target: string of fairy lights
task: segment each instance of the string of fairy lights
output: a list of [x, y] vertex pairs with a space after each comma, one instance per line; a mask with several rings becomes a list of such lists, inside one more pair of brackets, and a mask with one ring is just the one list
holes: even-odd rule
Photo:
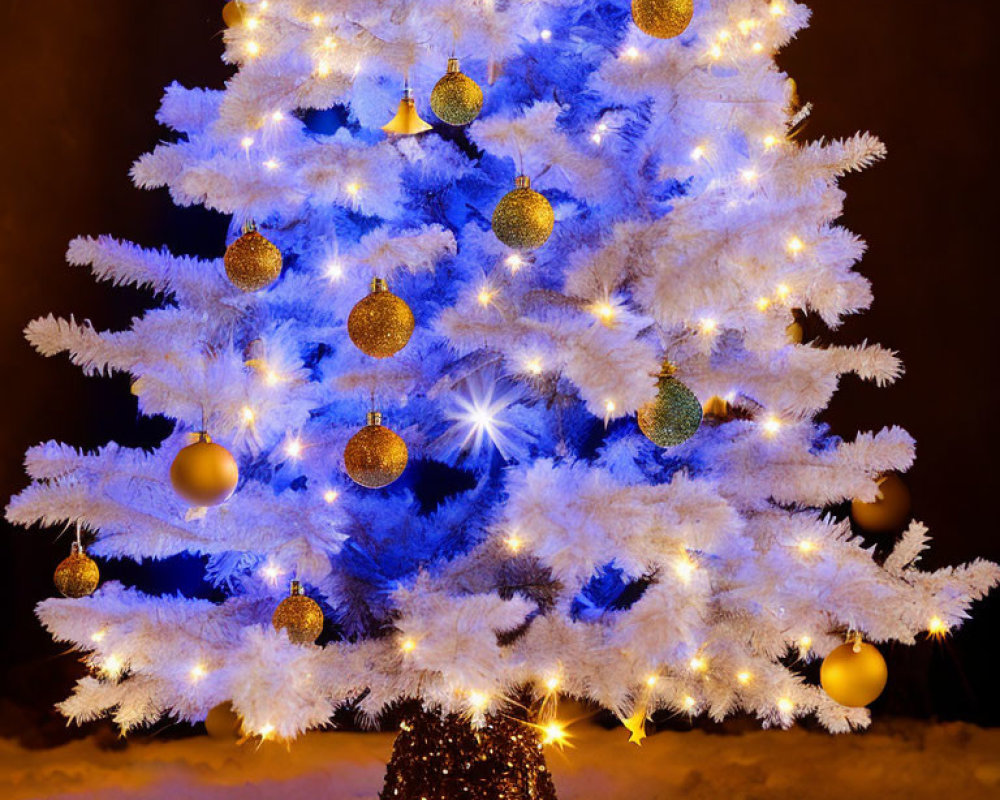
[[[491, 219], [493, 233], [509, 250], [502, 263], [512, 276], [532, 265], [532, 252], [546, 244], [555, 227], [555, 215], [548, 199], [522, 173], [496, 206]], [[169, 477], [177, 494], [194, 509], [219, 505], [231, 499], [239, 482], [239, 464], [232, 454], [202, 429], [173, 458]], [[373, 359], [392, 358], [406, 347], [417, 325], [407, 302], [390, 291], [386, 278], [375, 277], [366, 296], [353, 307], [347, 321], [348, 336], [359, 350]], [[637, 411], [637, 425], [650, 440], [663, 447], [674, 447], [693, 437], [707, 408], [727, 410], [738, 392], [701, 404], [667, 361], [658, 380], [656, 399]], [[344, 450], [344, 471], [359, 487], [386, 488], [402, 475], [408, 463], [407, 445], [400, 435], [383, 424], [382, 411], [373, 407]], [[830, 695], [845, 706], [867, 706], [880, 694], [888, 676], [880, 652], [852, 631], [847, 642], [825, 658], [820, 682]], [[490, 384], [458, 402], [449, 417], [461, 428], [460, 447], [478, 448], [488, 441], [505, 456], [518, 444], [502, 414], [513, 400]], [[234, 286], [247, 294], [265, 291], [281, 278], [283, 253], [248, 219], [241, 235], [226, 248], [224, 271]], [[430, 94], [433, 113], [447, 125], [466, 126], [477, 118], [485, 100], [481, 86], [462, 72], [458, 58], [448, 58], [445, 73]], [[727, 181], [757, 190], [766, 174], [766, 159], [789, 144], [784, 132], [764, 131], [754, 135], [755, 151], [737, 171], [715, 174], [713, 141], [705, 140], [691, 149], [690, 160], [714, 181]], [[274, 610], [272, 625], [296, 644], [313, 644], [323, 631], [323, 611], [293, 577], [289, 593]], [[749, 18], [714, 34], [703, 56], [707, 65], [773, 54], [757, 35], [765, 21]], [[633, 20], [646, 34], [659, 39], [676, 38], [688, 28], [693, 14], [692, 0], [635, 0]], [[909, 496], [897, 475], [886, 475], [880, 501], [854, 504], [855, 520], [875, 531], [894, 529], [909, 517]], [[250, 5], [230, 0], [222, 13], [247, 62], [266, 54], [262, 41], [270, 5], [266, 0]], [[70, 555], [55, 570], [56, 587], [66, 597], [77, 598], [92, 594], [100, 582], [97, 564], [85, 553], [79, 530]], [[234, 156], [258, 162], [269, 173], [283, 169], [281, 156], [268, 150], [269, 132], [286, 121], [292, 110], [275, 109], [235, 143]], [[545, 745], [564, 745], [568, 738], [567, 724], [556, 717], [563, 677], [554, 673], [539, 680], [538, 734]], [[325, 80], [342, 66], [332, 59], [339, 45], [322, 14], [302, 11], [300, 24], [316, 33], [312, 79]], [[418, 113], [411, 87], [407, 84], [394, 117], [382, 128], [390, 137], [417, 136], [433, 129]], [[645, 722], [665, 676], [651, 673], [642, 686], [632, 715], [621, 720], [637, 744], [645, 737]], [[265, 388], [281, 387], [294, 379], [253, 341], [246, 360]], [[793, 283], [783, 281], [751, 301], [760, 314], [791, 313], [798, 295]], [[623, 298], [608, 295], [594, 299], [584, 308], [601, 326], [614, 327], [625, 309]], [[763, 408], [753, 415], [761, 436], [774, 440], [792, 423], [778, 411]], [[499, 699], [483, 688], [462, 689], [471, 718], [482, 718]], [[696, 334], [711, 340], [723, 334], [728, 322], [709, 309], [693, 326]], [[115, 652], [94, 660], [102, 676], [117, 681], [128, 669], [128, 659]], [[690, 583], [701, 568], [696, 555], [683, 548], [673, 567], [682, 584]], [[811, 244], [806, 233], [791, 233], [782, 244], [790, 260], [808, 258]], [[542, 353], [528, 352], [516, 367], [517, 374], [538, 377], [550, 370]], [[299, 433], [288, 432], [280, 446], [287, 459], [306, 458], [309, 445]], [[488, 280], [474, 289], [476, 304], [487, 309], [501, 300], [501, 288]], [[353, 207], [365, 191], [361, 180], [348, 174], [340, 187], [342, 202]], [[333, 255], [322, 264], [321, 277], [332, 283], [342, 282], [347, 274], [342, 259]], [[531, 548], [531, 536], [516, 530], [502, 540], [512, 557]], [[714, 668], [708, 653], [698, 652], [688, 663], [691, 676], [708, 677]], [[803, 538], [794, 544], [802, 560], [813, 559], [823, 545], [814, 538]], [[199, 684], [213, 670], [210, 661], [198, 658], [187, 673], [192, 684]], [[274, 587], [288, 569], [268, 559], [259, 572]], [[702, 702], [691, 692], [676, 700], [677, 712], [696, 715]], [[239, 424], [250, 429], [259, 422], [259, 410], [250, 402], [240, 409]], [[417, 638], [402, 635], [397, 644], [404, 658], [412, 658], [422, 646]], [[595, 147], [606, 145], [611, 128], [600, 121], [588, 137]], [[794, 700], [781, 694], [773, 699], [775, 708], [784, 718], [795, 714]], [[638, 63], [645, 57], [641, 48], [631, 44], [617, 55], [624, 63]], [[618, 397], [604, 399], [605, 422], [626, 410]], [[950, 627], [936, 615], [926, 625], [930, 636], [946, 636]], [[744, 688], [755, 682], [751, 667], [739, 667], [732, 677]], [[808, 656], [814, 643], [810, 634], [802, 633], [795, 643], [801, 657]], [[336, 487], [320, 488], [324, 502], [335, 504], [342, 493]], [[793, 322], [788, 328], [790, 344], [802, 343], [802, 329]], [[264, 739], [273, 737], [275, 727], [267, 723], [252, 733]], [[772, 0], [767, 13], [779, 17], [786, 12], [782, 3]], [[545, 28], [537, 33], [541, 43], [552, 41], [553, 33]], [[91, 640], [98, 645], [108, 633], [105, 628], [92, 633]], [[364, 67], [359, 60], [353, 67], [354, 76]]]

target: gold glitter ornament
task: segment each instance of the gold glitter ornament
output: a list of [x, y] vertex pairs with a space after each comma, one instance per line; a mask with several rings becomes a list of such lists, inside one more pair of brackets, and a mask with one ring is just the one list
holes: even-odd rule
[[677, 37], [687, 29], [693, 17], [694, 5], [693, 0], [632, 0], [632, 14], [635, 24], [648, 35], [658, 38], [667, 39]]
[[239, 475], [237, 462], [226, 448], [212, 441], [206, 433], [199, 431], [197, 441], [181, 449], [171, 465], [170, 474], [171, 483], [179, 496], [194, 506], [212, 506], [220, 504], [231, 496], [237, 484]]
[[222, 13], [222, 17], [226, 26], [230, 28], [239, 27], [245, 23], [246, 15], [246, 9], [243, 3], [238, 0], [230, 0], [223, 6]]
[[888, 473], [878, 478], [878, 497], [871, 503], [853, 500], [851, 506], [851, 516], [860, 527], [871, 533], [887, 533], [901, 529], [910, 518], [911, 508], [911, 495], [905, 483], [896, 473]]
[[823, 661], [820, 673], [820, 681], [825, 692], [834, 700], [842, 705], [850, 707], [861, 707], [869, 705], [880, 696], [887, 682], [888, 675], [886, 663], [878, 649], [872, 645], [862, 642], [860, 636], [853, 641], [835, 648]]
[[530, 178], [524, 174], [515, 179], [515, 189], [504, 196], [497, 205], [492, 216], [492, 228], [498, 239], [509, 247], [527, 250], [534, 249], [544, 244], [551, 234], [554, 226], [554, 214], [551, 204], [543, 195], [531, 189]]
[[381, 412], [369, 412], [367, 416], [367, 425], [355, 434], [349, 441], [344, 452], [345, 467], [350, 477], [357, 483], [368, 488], [382, 488], [394, 482], [405, 470], [408, 460], [408, 450], [405, 442], [397, 433], [381, 425], [382, 417]]
[[276, 631], [285, 630], [291, 642], [297, 644], [309, 644], [314, 642], [323, 630], [324, 616], [321, 607], [313, 600], [304, 594], [299, 580], [292, 580], [290, 586], [290, 594], [277, 607], [272, 618], [272, 623]]
[[637, 413], [638, 426], [644, 435], [660, 447], [670, 447], [679, 445], [691, 438], [698, 431], [703, 415], [703, 409], [697, 397], [683, 383], [672, 376], [673, 369], [666, 366], [659, 379], [657, 397], [640, 408]]
[[390, 292], [386, 281], [380, 278], [374, 278], [371, 285], [371, 293], [357, 303], [348, 316], [348, 333], [355, 345], [365, 354], [375, 358], [384, 358], [394, 355], [407, 344], [414, 330], [415, 323], [413, 313], [405, 301]]
[[387, 133], [398, 135], [415, 135], [429, 130], [433, 127], [420, 117], [417, 111], [410, 87], [406, 86], [395, 116], [381, 129]]
[[243, 291], [252, 292], [266, 288], [277, 280], [282, 271], [282, 253], [277, 247], [257, 231], [251, 222], [244, 227], [244, 233], [228, 246], [224, 258], [225, 271], [232, 284]]
[[98, 586], [100, 577], [98, 567], [95, 561], [86, 555], [82, 547], [78, 542], [73, 542], [71, 549], [71, 554], [58, 565], [54, 573], [54, 582], [57, 589], [63, 596], [71, 598], [79, 598], [90, 595]]
[[462, 126], [471, 123], [480, 113], [483, 103], [483, 93], [478, 84], [460, 71], [459, 59], [449, 57], [446, 74], [435, 85], [430, 97], [431, 108], [438, 118], [449, 125]]

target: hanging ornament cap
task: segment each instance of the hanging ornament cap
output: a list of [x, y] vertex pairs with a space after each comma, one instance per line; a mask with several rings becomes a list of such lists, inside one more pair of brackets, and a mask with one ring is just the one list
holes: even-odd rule
[[452, 57], [448, 61], [446, 74], [439, 80], [432, 91], [430, 99], [431, 107], [436, 116], [446, 123], [455, 126], [467, 125], [479, 115], [483, 104], [483, 93], [478, 84], [460, 71], [459, 59]]
[[492, 216], [492, 228], [498, 239], [509, 247], [528, 250], [538, 248], [547, 241], [554, 227], [554, 212], [550, 203], [543, 195], [531, 189], [531, 181], [527, 175], [520, 175], [515, 178], [515, 189], [504, 196], [497, 205]]
[[355, 305], [349, 315], [347, 324], [349, 337], [359, 349], [367, 355], [376, 358], [385, 358], [393, 355], [405, 347], [412, 335], [415, 325], [413, 313], [405, 301], [390, 292], [386, 281], [381, 278], [373, 278], [370, 293]]
[[71, 549], [71, 554], [58, 565], [54, 574], [54, 582], [60, 593], [69, 598], [80, 598], [92, 594], [99, 582], [99, 569], [95, 561], [85, 554], [83, 547], [79, 542], [73, 542]]
[[429, 130], [433, 127], [422, 119], [417, 111], [412, 95], [412, 90], [407, 86], [400, 101], [396, 114], [382, 129], [385, 133], [400, 135], [415, 135]]

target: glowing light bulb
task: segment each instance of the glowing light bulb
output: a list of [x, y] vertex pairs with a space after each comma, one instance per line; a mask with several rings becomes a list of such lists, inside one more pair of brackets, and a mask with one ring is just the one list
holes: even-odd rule
[[676, 562], [674, 568], [676, 573], [684, 582], [688, 582], [693, 574], [696, 568], [695, 564], [685, 556]]
[[698, 322], [702, 333], [706, 335], [711, 335], [717, 331], [717, 324], [716, 320], [709, 318], [704, 318]]
[[706, 152], [705, 146], [699, 145], [692, 150], [691, 155], [692, 160], [697, 161], [703, 158]]
[[774, 437], [780, 432], [782, 425], [780, 419], [773, 415], [769, 415], [765, 419], [762, 426], [765, 435], [769, 437]]
[[489, 703], [489, 697], [484, 693], [477, 691], [473, 691], [469, 693], [469, 703], [472, 708], [478, 711], [481, 711], [487, 707]]
[[204, 666], [200, 664], [196, 664], [190, 669], [189, 676], [192, 682], [197, 682], [207, 674], [207, 672]]
[[540, 358], [534, 357], [525, 362], [525, 370], [532, 375], [538, 375], [542, 374], [543, 370], [542, 362]]
[[242, 138], [240, 143], [244, 150], [247, 151], [254, 145], [254, 140], [251, 136], [247, 136]]
[[248, 406], [244, 406], [241, 410], [241, 418], [244, 424], [250, 424], [254, 422], [255, 416], [253, 409]]
[[524, 543], [522, 539], [515, 535], [509, 535], [504, 541], [505, 544], [511, 552], [516, 553], [522, 549]]
[[708, 667], [708, 661], [703, 657], [697, 656], [690, 659], [689, 665], [692, 671], [697, 672], [705, 672]]
[[331, 74], [332, 68], [328, 61], [322, 60], [316, 64], [315, 74], [319, 77], [326, 77]]
[[750, 672], [746, 671], [742, 671], [736, 674], [737, 681], [742, 685], [747, 685], [752, 681], [752, 676]]
[[803, 240], [797, 236], [793, 236], [788, 241], [786, 246], [789, 251], [794, 254], [802, 252], [805, 247]]
[[261, 573], [271, 585], [276, 585], [282, 571], [277, 565], [269, 564], [261, 569]]
[[400, 647], [405, 653], [409, 653], [413, 652], [416, 648], [417, 644], [415, 640], [411, 638], [407, 638], [401, 642]]
[[540, 38], [544, 41], [549, 41], [552, 36], [551, 30], [547, 29], [543, 29], [540, 33]]
[[260, 55], [261, 50], [260, 45], [255, 41], [248, 41], [245, 46], [245, 51], [247, 55], [251, 58], [255, 58]]
[[605, 409], [608, 414], [613, 414], [616, 410], [616, 403], [610, 399], [605, 402]]
[[600, 133], [595, 132], [591, 137], [591, 140], [596, 144], [600, 144], [602, 140], [602, 137]]
[[549, 692], [554, 692], [558, 688], [559, 684], [559, 679], [556, 677], [551, 677], [546, 680], [545, 685]]
[[634, 60], [638, 58], [640, 54], [638, 49], [634, 46], [630, 46], [624, 51], [624, 56], [630, 60]]
[[275, 371], [269, 368], [265, 370], [264, 375], [265, 383], [270, 386], [274, 386], [281, 382], [281, 376]]
[[567, 740], [567, 733], [564, 725], [560, 721], [553, 720], [542, 726], [541, 731], [543, 735], [542, 740], [544, 745], [555, 744], [561, 745]]
[[296, 438], [291, 438], [285, 445], [284, 451], [291, 459], [297, 459], [301, 457], [303, 450], [303, 445], [300, 439]]
[[744, 19], [739, 22], [737, 26], [741, 34], [745, 36], [749, 34], [757, 25], [756, 21], [751, 19]]
[[281, 164], [277, 160], [272, 158], [264, 162], [264, 166], [270, 170], [275, 170], [279, 168]]
[[262, 740], [266, 740], [271, 739], [275, 731], [275, 727], [271, 724], [266, 724], [261, 727], [258, 733]]
[[810, 540], [803, 540], [798, 543], [798, 548], [801, 553], [806, 554], [812, 553], [816, 551], [818, 547], [816, 543]]
[[324, 492], [323, 497], [324, 501], [328, 504], [333, 504], [337, 500], [339, 496], [339, 492], [333, 489], [328, 489]]
[[776, 295], [778, 299], [783, 301], [787, 299], [790, 295], [791, 291], [790, 287], [786, 284], [779, 284], [775, 290]]
[[770, 13], [775, 16], [782, 16], [785, 12], [784, 6], [779, 2], [775, 1], [770, 4]]
[[656, 686], [660, 678], [656, 675], [651, 675], [647, 677], [646, 682], [647, 687], [652, 688]]
[[770, 306], [770, 302], [769, 298], [765, 297], [760, 297], [756, 302], [756, 306], [759, 311], [763, 312], [767, 310]]
[[344, 272], [341, 264], [337, 261], [329, 261], [324, 268], [324, 276], [331, 281], [336, 281], [343, 277]]
[[763, 142], [765, 148], [769, 149], [777, 145], [778, 141], [777, 137], [773, 135], [768, 135], [764, 137]]
[[311, 24], [317, 27], [321, 26], [323, 23], [323, 16], [317, 13], [312, 16], [310, 20]]
[[92, 642], [98, 643], [102, 641], [106, 636], [106, 631], [102, 629], [92, 633], [90, 638]]
[[751, 51], [756, 54], [758, 54], [764, 51], [764, 45], [760, 42], [754, 42], [751, 48]]
[[275, 122], [280, 122], [284, 120], [284, 113], [280, 110], [275, 110], [271, 115], [271, 119]]
[[931, 636], [940, 638], [945, 636], [949, 631], [949, 627], [938, 615], [931, 618], [928, 624], [928, 632]]
[[334, 49], [336, 46], [336, 42], [333, 36], [326, 36], [323, 41], [323, 46], [328, 49]]
[[755, 183], [759, 176], [756, 170], [749, 168], [741, 170], [741, 176], [744, 182], [750, 184]]
[[524, 262], [521, 256], [515, 253], [510, 255], [506, 258], [505, 262], [511, 273], [515, 273], [524, 266]]
[[784, 714], [791, 713], [795, 707], [794, 703], [788, 697], [783, 697], [778, 699], [776, 704], [779, 711]]
[[799, 639], [798, 643], [800, 651], [804, 653], [808, 652], [811, 648], [812, 644], [812, 639], [808, 636], [803, 636]]
[[246, 20], [246, 27], [250, 30], [255, 30], [259, 27], [260, 23], [260, 19], [257, 17], [251, 17]]
[[682, 703], [684, 708], [688, 710], [692, 709], [696, 703], [695, 699], [691, 695], [686, 695], [683, 699]]
[[484, 286], [477, 294], [477, 299], [480, 305], [484, 307], [489, 306], [495, 296], [496, 292]]
[[361, 187], [357, 182], [351, 182], [345, 186], [345, 190], [348, 194], [352, 196], [356, 196], [359, 192]]
[[124, 662], [115, 654], [111, 654], [106, 658], [101, 667], [102, 671], [109, 677], [114, 678], [118, 677], [124, 669]]

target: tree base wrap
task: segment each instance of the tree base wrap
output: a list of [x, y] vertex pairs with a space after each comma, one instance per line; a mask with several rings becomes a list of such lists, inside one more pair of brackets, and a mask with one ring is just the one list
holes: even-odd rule
[[489, 717], [484, 727], [477, 729], [462, 715], [440, 716], [422, 711], [407, 717], [395, 742], [380, 800], [556, 800], [555, 789], [545, 761], [542, 744], [536, 731], [522, 721], [505, 717]]

